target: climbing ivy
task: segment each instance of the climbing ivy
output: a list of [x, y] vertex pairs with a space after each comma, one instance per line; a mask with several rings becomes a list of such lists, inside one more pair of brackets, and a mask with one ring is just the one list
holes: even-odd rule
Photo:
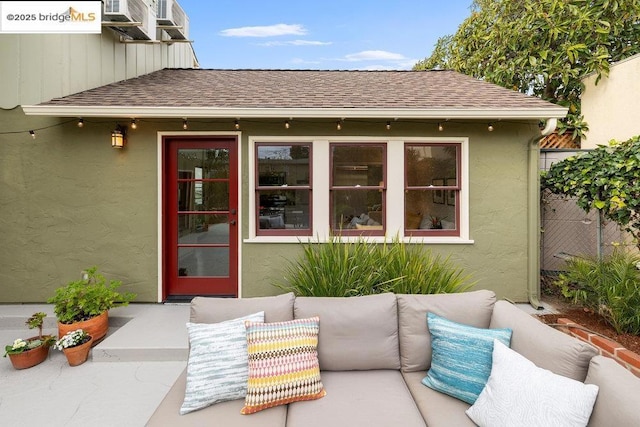
[[578, 206], [588, 213], [592, 209], [600, 210], [605, 218], [615, 222], [633, 235], [639, 248], [640, 236], [640, 135], [623, 142], [611, 141], [608, 146], [599, 146], [595, 149], [554, 163], [548, 171], [542, 172], [541, 187], [559, 195], [576, 198]]

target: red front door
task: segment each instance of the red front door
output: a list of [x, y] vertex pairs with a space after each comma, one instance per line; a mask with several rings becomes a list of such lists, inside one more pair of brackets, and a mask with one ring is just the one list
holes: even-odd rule
[[237, 137], [224, 137], [165, 137], [164, 142], [163, 254], [164, 262], [163, 299], [182, 298], [199, 295], [218, 296], [238, 296], [238, 216]]

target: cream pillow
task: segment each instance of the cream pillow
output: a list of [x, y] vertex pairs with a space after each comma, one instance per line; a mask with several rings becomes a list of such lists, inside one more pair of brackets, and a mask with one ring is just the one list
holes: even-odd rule
[[598, 393], [598, 386], [591, 384], [585, 384], [575, 380], [555, 374], [550, 371], [538, 367], [532, 362], [495, 339], [494, 343], [492, 369], [486, 385], [474, 404], [465, 412], [479, 427], [502, 426], [539, 427], [559, 426], [568, 427], [583, 427], [587, 425]]

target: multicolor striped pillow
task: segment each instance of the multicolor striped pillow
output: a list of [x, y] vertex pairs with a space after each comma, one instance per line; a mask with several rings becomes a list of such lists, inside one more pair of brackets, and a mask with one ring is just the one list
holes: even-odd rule
[[195, 323], [187, 323], [190, 348], [187, 370], [186, 387], [184, 400], [179, 412], [183, 415], [222, 401], [245, 398], [248, 374], [246, 331], [244, 322], [248, 320], [262, 322], [264, 318], [264, 312], [259, 312], [254, 314], [231, 320], [213, 324]]
[[485, 386], [491, 372], [493, 346], [494, 338], [509, 347], [512, 333], [510, 328], [496, 329], [485, 329], [457, 323], [430, 312], [427, 315], [428, 328], [431, 335], [432, 351], [432, 362], [426, 377], [422, 380], [423, 384], [435, 390], [449, 395], [470, 404], [474, 403]]
[[245, 404], [241, 411], [242, 414], [251, 414], [272, 407], [297, 401], [312, 400], [325, 396], [326, 392], [321, 381], [317, 350], [319, 327], [319, 316], [310, 318], [271, 323], [245, 322], [247, 337], [249, 376]]

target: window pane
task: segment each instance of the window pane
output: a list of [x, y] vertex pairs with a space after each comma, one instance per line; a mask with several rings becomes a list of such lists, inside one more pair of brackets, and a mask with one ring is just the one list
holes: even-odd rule
[[442, 146], [442, 145], [427, 146], [423, 145], [408, 145], [405, 152], [407, 184], [409, 187], [414, 186], [447, 185], [455, 185], [455, 179], [457, 176], [457, 145]]
[[309, 159], [310, 147], [307, 145], [257, 145], [258, 172], [258, 186], [308, 186], [310, 182], [309, 178], [310, 176]]
[[456, 211], [455, 202], [458, 190], [407, 190], [405, 194], [405, 229], [414, 230], [434, 230], [438, 229], [451, 230], [457, 229], [456, 220]]
[[178, 152], [178, 167], [180, 179], [204, 179], [225, 178], [229, 178], [229, 154], [227, 149], [180, 149]]
[[310, 194], [309, 190], [288, 190], [284, 191], [278, 190], [267, 190], [257, 192], [257, 196], [260, 203], [259, 208], [259, 229], [308, 229], [310, 225]]
[[384, 153], [384, 146], [363, 146], [341, 145], [334, 145], [332, 148], [332, 186], [380, 186], [384, 185], [383, 167]]
[[178, 217], [178, 244], [229, 244], [229, 227], [227, 215], [208, 215], [186, 214], [180, 214]]
[[229, 277], [229, 248], [209, 247], [182, 247], [178, 249], [178, 276], [200, 276]]
[[334, 190], [332, 193], [332, 227], [334, 230], [347, 229], [375, 229], [382, 230], [384, 221], [382, 216], [383, 208], [383, 193], [379, 190], [364, 190], [351, 189], [347, 190]]

